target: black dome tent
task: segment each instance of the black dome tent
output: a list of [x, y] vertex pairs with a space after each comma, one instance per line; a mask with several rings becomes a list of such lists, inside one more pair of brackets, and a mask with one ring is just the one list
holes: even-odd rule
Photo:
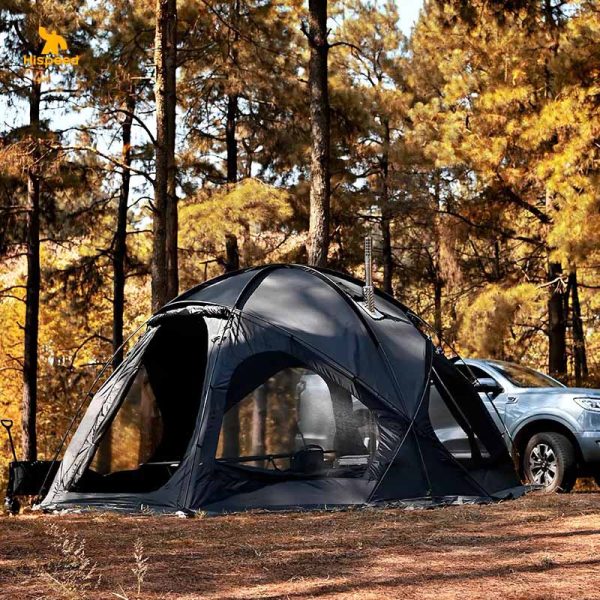
[[[243, 270], [213, 279], [179, 296], [151, 318], [147, 328], [126, 359], [95, 394], [40, 505], [48, 509], [82, 506], [135, 511], [147, 506], [156, 510], [224, 512], [255, 508], [286, 509], [358, 505], [402, 500], [440, 503], [459, 497], [486, 500], [506, 498], [522, 493], [505, 443], [474, 388], [415, 325], [415, 317], [400, 303], [376, 290], [375, 309], [362, 301], [362, 283], [341, 273], [297, 265], [270, 265]], [[451, 455], [438, 438], [428, 415], [433, 389], [470, 440], [471, 455], [460, 461]]]

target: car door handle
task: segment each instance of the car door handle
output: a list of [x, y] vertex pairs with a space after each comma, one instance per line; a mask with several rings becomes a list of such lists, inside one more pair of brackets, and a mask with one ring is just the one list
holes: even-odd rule
[[516, 396], [508, 396], [507, 399], [506, 403], [509, 404], [513, 404], [518, 402], [518, 397]]

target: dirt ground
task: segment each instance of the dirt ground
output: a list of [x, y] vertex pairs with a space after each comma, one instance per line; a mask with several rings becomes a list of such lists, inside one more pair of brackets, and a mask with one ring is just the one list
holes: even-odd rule
[[339, 598], [466, 599], [485, 598], [546, 600], [568, 598], [574, 600], [600, 598], [600, 493], [576, 493], [568, 495], [530, 495], [522, 499], [491, 506], [457, 506], [432, 510], [368, 509], [340, 512], [276, 514], [254, 513], [211, 518], [181, 519], [173, 516], [59, 515], [27, 515], [0, 518], [0, 597], [13, 599], [54, 598], [190, 599], [211, 598]]

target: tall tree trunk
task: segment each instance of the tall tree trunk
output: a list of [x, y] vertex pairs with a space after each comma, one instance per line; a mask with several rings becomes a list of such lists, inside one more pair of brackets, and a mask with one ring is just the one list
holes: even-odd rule
[[226, 251], [225, 272], [231, 272], [235, 271], [239, 269], [239, 252], [237, 240], [236, 236], [232, 234], [226, 234]]
[[500, 253], [501, 250], [500, 245], [500, 240], [496, 239], [494, 242], [494, 275], [495, 281], [500, 281], [502, 278], [501, 258]]
[[[549, 374], [557, 378], [565, 380], [567, 373], [567, 347], [566, 342], [567, 312], [565, 308], [568, 301], [568, 295], [564, 293], [564, 286], [562, 280], [562, 267], [560, 263], [552, 262], [549, 255], [548, 264], [548, 282], [557, 281], [549, 286], [548, 310], [549, 328]], [[547, 48], [548, 52], [545, 56], [544, 63], [545, 94], [547, 98], [551, 98], [555, 92], [554, 78], [550, 66], [552, 60], [556, 57], [559, 43], [559, 31], [554, 16], [553, 4], [551, 0], [543, 0], [543, 11], [547, 29], [552, 39], [552, 45]], [[547, 215], [551, 215], [551, 193], [546, 186], [545, 201]], [[546, 224], [546, 240], [548, 239], [550, 227]], [[550, 256], [552, 248], [548, 248]]]
[[238, 175], [238, 149], [236, 136], [236, 132], [238, 108], [238, 96], [235, 94], [228, 95], [226, 123], [226, 155], [227, 183], [236, 183]]
[[383, 291], [393, 296], [393, 275], [394, 271], [392, 246], [391, 239], [391, 227], [389, 209], [385, 208], [382, 208], [381, 222], [382, 242], [383, 283]]
[[441, 345], [443, 337], [443, 328], [442, 305], [442, 299], [443, 281], [438, 275], [434, 280], [434, 328], [440, 344]]
[[254, 400], [252, 422], [252, 442], [251, 455], [264, 455], [266, 452], [266, 425], [268, 398], [268, 381], [254, 391]]
[[228, 458], [238, 457], [240, 453], [239, 432], [240, 434], [239, 413], [239, 403], [227, 410], [223, 418], [222, 430], [224, 438], [223, 443], [223, 457]]
[[[228, 96], [226, 123], [226, 161], [227, 183], [232, 184], [236, 183], [238, 176], [237, 165], [238, 148], [236, 136], [238, 105], [238, 99], [237, 95], [233, 94]], [[239, 252], [237, 238], [234, 234], [229, 232], [225, 234], [226, 242], [226, 249], [225, 272], [231, 272], [239, 269]]]
[[393, 256], [391, 238], [391, 210], [389, 196], [389, 161], [390, 129], [389, 122], [386, 118], [383, 122], [384, 130], [383, 149], [381, 159], [381, 219], [382, 241], [383, 283], [383, 290], [388, 294], [393, 295]]
[[[231, 92], [227, 97], [227, 107], [225, 128], [226, 148], [226, 180], [229, 185], [236, 183], [238, 178], [238, 145], [236, 135], [238, 108], [238, 95]], [[228, 410], [223, 419], [222, 431], [224, 436], [223, 449], [225, 456], [238, 456], [240, 452], [240, 432], [239, 403]], [[237, 237], [233, 233], [227, 232], [225, 237], [226, 255], [224, 267], [226, 272], [232, 272], [239, 269], [239, 253]], [[230, 44], [229, 51], [234, 67], [237, 60], [237, 44], [239, 36], [237, 30], [239, 20], [240, 2], [236, 0], [232, 8], [231, 20], [235, 30]]]
[[[228, 185], [235, 184], [238, 178], [238, 145], [236, 134], [238, 111], [238, 95], [230, 92], [227, 97], [226, 122], [225, 126], [226, 150], [226, 179]], [[240, 429], [239, 404], [235, 404], [223, 417], [222, 431], [224, 437], [223, 446], [224, 456], [240, 456]], [[239, 269], [239, 253], [237, 237], [232, 232], [227, 232], [225, 238], [226, 254], [224, 267], [226, 272], [232, 272]], [[234, 29], [231, 33], [229, 52], [232, 64], [232, 68], [236, 68], [237, 58], [237, 44], [239, 37], [238, 31], [240, 11], [240, 1], [236, 0], [233, 4], [230, 18]]]
[[311, 134], [311, 176], [308, 263], [317, 266], [326, 266], [329, 243], [330, 197], [330, 110], [328, 92], [328, 57], [329, 45], [327, 39], [327, 0], [309, 0], [309, 23], [307, 35], [310, 48], [309, 77]]
[[[233, 184], [237, 182], [238, 176], [238, 145], [236, 135], [238, 108], [238, 97], [235, 93], [228, 96], [226, 122], [226, 176], [227, 184]], [[237, 240], [236, 236], [231, 233], [226, 233], [226, 252], [227, 256], [225, 268], [225, 272], [230, 272], [239, 269], [239, 256]], [[235, 54], [235, 50], [231, 51]]]
[[[223, 443], [223, 457], [234, 457], [239, 456], [240, 449], [239, 438], [240, 429], [239, 414], [239, 403], [230, 408], [224, 416], [222, 425]], [[237, 241], [237, 237], [232, 234], [226, 234], [226, 248], [225, 271], [230, 272], [235, 271], [239, 269], [239, 253]]]
[[549, 331], [549, 374], [560, 379], [565, 379], [567, 369], [566, 342], [566, 327], [565, 300], [561, 282], [562, 268], [560, 264], [552, 262], [549, 264], [548, 277], [548, 282], [554, 282], [549, 285], [550, 294], [548, 301]]
[[127, 221], [131, 174], [128, 168], [131, 164], [131, 137], [133, 118], [136, 105], [134, 96], [130, 93], [125, 103], [126, 114], [122, 125], [122, 161], [124, 166], [118, 204], [116, 232], [114, 240], [113, 263], [113, 331], [112, 339], [113, 351], [113, 369], [117, 368], [123, 361], [123, 340], [125, 292], [125, 284], [126, 276], [125, 272], [127, 253]]
[[441, 223], [442, 216], [441, 212], [442, 208], [442, 204], [439, 173], [436, 173], [434, 187], [435, 199], [434, 232], [433, 230], [434, 240], [433, 273], [434, 297], [434, 326], [440, 345], [442, 344], [443, 334], [443, 313], [442, 298], [444, 283], [441, 270], [442, 236], [443, 233]]
[[[238, 99], [236, 95], [232, 95], [228, 97], [228, 102], [226, 126], [226, 154], [227, 184], [234, 184], [237, 180], [237, 150], [236, 127], [238, 104]], [[229, 232], [225, 234], [226, 242], [226, 256], [224, 266], [225, 272], [232, 272], [238, 270], [240, 266], [239, 261], [239, 252], [237, 238], [234, 234]]]
[[30, 461], [37, 459], [36, 415], [37, 409], [38, 349], [39, 325], [40, 285], [40, 183], [39, 168], [40, 153], [37, 146], [39, 137], [41, 92], [41, 72], [35, 71], [29, 100], [30, 126], [36, 145], [32, 157], [32, 163], [27, 172], [27, 217], [26, 240], [27, 269], [26, 308], [24, 336], [23, 391], [21, 411], [22, 435], [22, 459]]
[[571, 293], [572, 303], [572, 324], [574, 365], [576, 386], [580, 387], [588, 375], [587, 356], [585, 342], [585, 337], [581, 312], [581, 308], [578, 291], [577, 273], [574, 268], [569, 274], [569, 289]]
[[[229, 409], [223, 417], [223, 425], [222, 429], [223, 435], [223, 456], [228, 457], [239, 456], [240, 450], [240, 405], [237, 404]], [[228, 234], [225, 237], [225, 272], [237, 271], [240, 267], [240, 261], [236, 235]]]
[[155, 311], [175, 296], [178, 290], [177, 238], [178, 231], [177, 214], [175, 151], [176, 87], [176, 40], [177, 19], [176, 0], [156, 0], [155, 60], [156, 142], [155, 156], [156, 160], [156, 170], [154, 190], [153, 245], [151, 273], [152, 277], [152, 307]]
[[[225, 128], [226, 150], [226, 178], [227, 184], [235, 184], [238, 179], [238, 144], [236, 135], [239, 100], [237, 93], [228, 93], [227, 100], [226, 119]], [[231, 22], [234, 29], [230, 43], [228, 53], [231, 58], [232, 68], [237, 67], [237, 44], [239, 40], [239, 35], [238, 31], [240, 12], [240, 1], [236, 0], [232, 7]], [[239, 256], [237, 242], [233, 233], [227, 233], [226, 238], [226, 244], [227, 260], [225, 268], [226, 273], [239, 268]], [[230, 252], [235, 251], [233, 257], [230, 257]], [[238, 266], [233, 267], [234, 264]]]
[[[116, 229], [113, 244], [112, 260], [113, 274], [113, 299], [112, 303], [113, 315], [112, 338], [113, 355], [112, 364], [113, 370], [117, 369], [123, 361], [124, 353], [122, 346], [124, 338], [124, 318], [127, 245], [127, 221], [131, 174], [128, 168], [131, 164], [131, 135], [134, 113], [136, 105], [132, 89], [123, 105], [126, 111], [122, 126], [122, 143], [121, 160], [124, 166], [123, 170], [117, 210]], [[97, 448], [96, 469], [101, 473], [109, 473], [112, 468], [112, 447], [111, 428], [109, 427]]]

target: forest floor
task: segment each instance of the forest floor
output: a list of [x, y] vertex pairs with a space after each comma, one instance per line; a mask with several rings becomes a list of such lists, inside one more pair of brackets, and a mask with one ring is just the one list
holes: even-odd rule
[[28, 514], [0, 518], [0, 597], [12, 599], [98, 598], [159, 599], [242, 598], [246, 599], [311, 598], [494, 599], [600, 599], [600, 493], [582, 492], [565, 495], [530, 495], [519, 500], [488, 506], [457, 506], [427, 510], [379, 509], [307, 513], [250, 513], [210, 518], [181, 519], [173, 516], [55, 515]]

